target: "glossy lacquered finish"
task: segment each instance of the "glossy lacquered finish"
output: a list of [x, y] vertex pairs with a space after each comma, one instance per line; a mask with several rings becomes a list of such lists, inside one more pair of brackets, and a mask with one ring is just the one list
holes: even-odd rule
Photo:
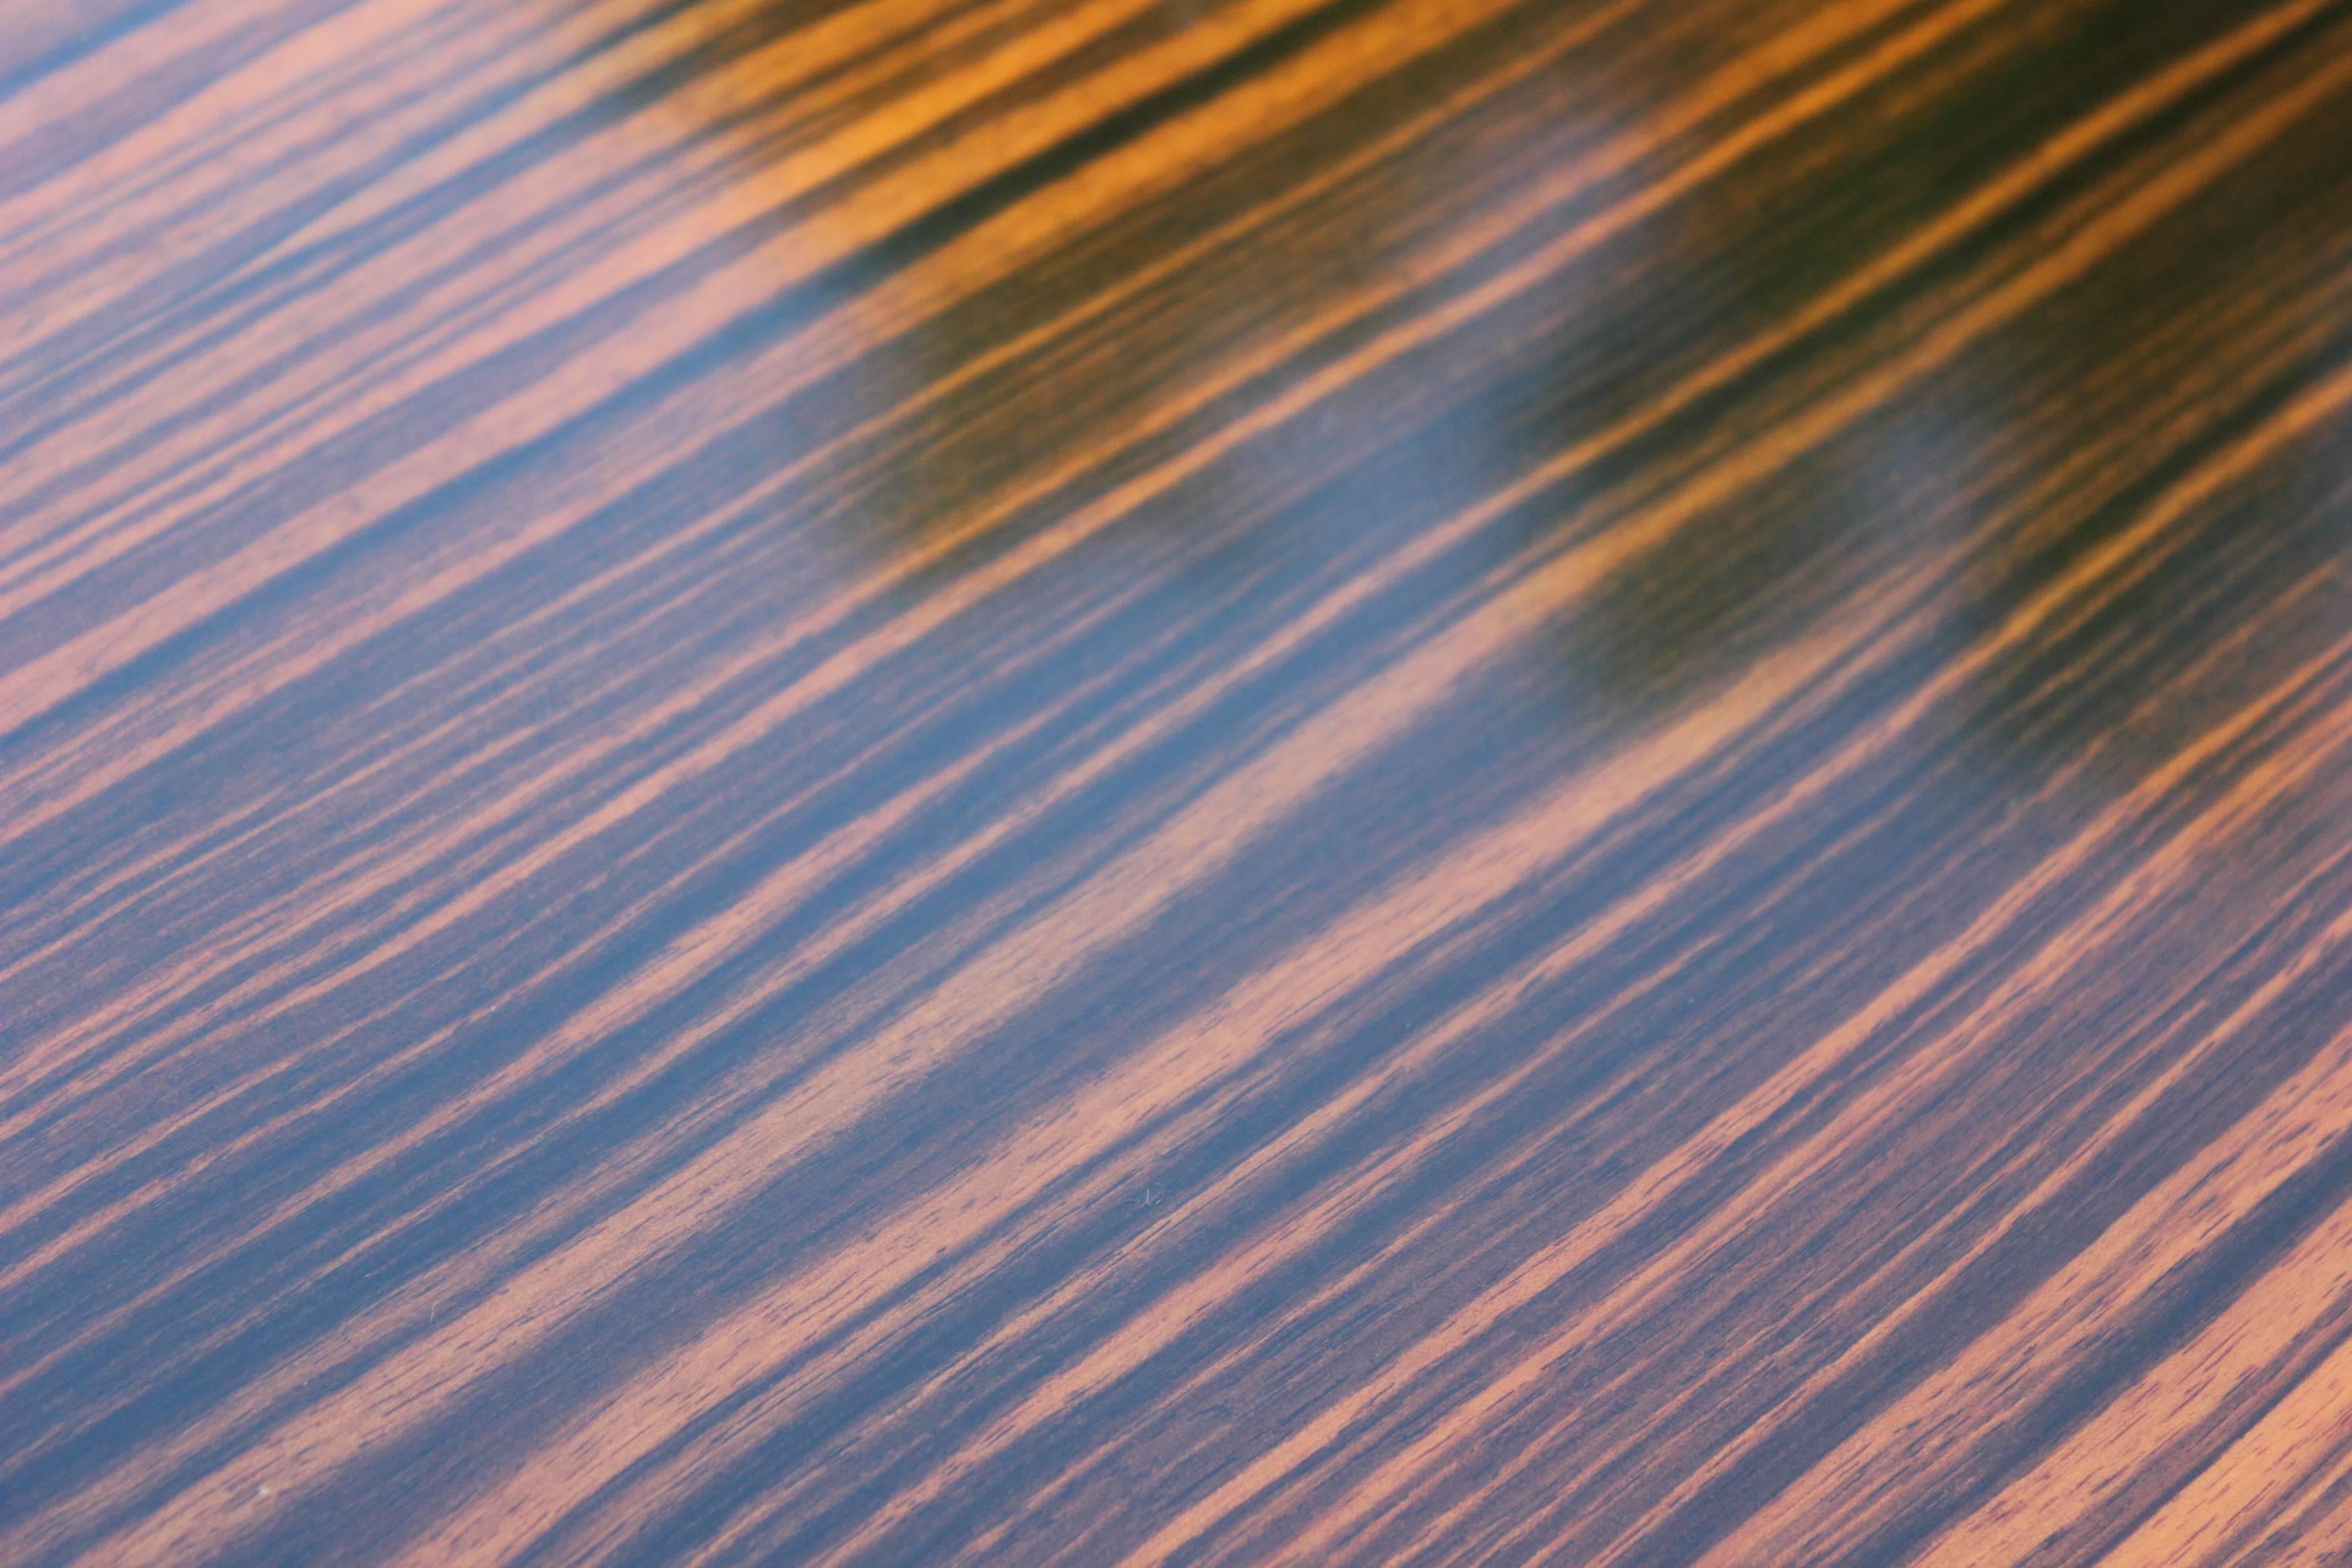
[[2263, 1564], [2344, 1561], [2352, 1535], [2352, 5], [2275, 0], [8, 0], [0, 54], [0, 1563], [48, 1563]]

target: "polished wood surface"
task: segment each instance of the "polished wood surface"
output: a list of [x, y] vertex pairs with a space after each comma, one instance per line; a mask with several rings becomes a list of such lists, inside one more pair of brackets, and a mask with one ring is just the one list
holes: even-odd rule
[[8, 0], [0, 46], [0, 1563], [2334, 1563], [2352, 1543], [2352, 5], [2215, 0]]

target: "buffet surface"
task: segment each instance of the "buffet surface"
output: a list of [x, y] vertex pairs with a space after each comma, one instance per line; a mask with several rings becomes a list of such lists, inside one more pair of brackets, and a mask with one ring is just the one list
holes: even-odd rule
[[0, 1563], [41, 1563], [2225, 1564], [2343, 1562], [2352, 1540], [2352, 5], [2197, 0], [11, 0], [0, 20]]

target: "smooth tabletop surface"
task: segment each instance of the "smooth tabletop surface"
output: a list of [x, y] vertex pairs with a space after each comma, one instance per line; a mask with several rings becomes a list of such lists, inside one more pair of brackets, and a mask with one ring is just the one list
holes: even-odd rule
[[0, 1564], [2318, 1564], [2352, 1555], [2352, 4], [2304, 0], [11, 0], [0, 8]]

